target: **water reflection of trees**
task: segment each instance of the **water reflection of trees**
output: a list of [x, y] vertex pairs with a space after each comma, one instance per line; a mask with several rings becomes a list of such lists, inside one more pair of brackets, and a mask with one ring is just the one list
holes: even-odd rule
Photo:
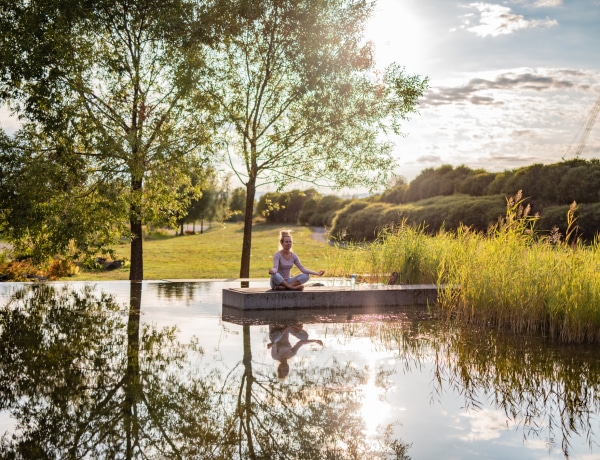
[[[180, 344], [172, 327], [160, 330], [140, 323], [141, 283], [132, 283], [129, 309], [118, 305], [112, 297], [87, 288], [78, 291], [46, 285], [26, 287], [13, 294], [8, 304], [0, 309], [0, 411], [9, 412], [17, 426], [1, 439], [2, 458], [138, 458], [149, 457], [217, 459], [276, 458], [370, 458], [388, 455], [404, 459], [408, 446], [384, 431], [376, 440], [366, 439], [359, 409], [363, 399], [359, 387], [369, 379], [367, 370], [332, 360], [325, 369], [312, 366], [309, 360], [294, 363], [293, 377], [283, 382], [274, 377], [273, 368], [252, 359], [251, 326], [243, 326], [239, 363], [223, 375], [202, 359], [200, 343]], [[529, 436], [539, 436], [551, 445], [555, 442], [568, 454], [570, 440], [577, 433], [593, 443], [599, 441], [593, 429], [600, 409], [600, 355], [593, 348], [578, 346], [554, 346], [540, 338], [502, 335], [492, 331], [466, 329], [428, 320], [400, 316], [379, 321], [348, 317], [344, 324], [327, 325], [334, 333], [329, 339], [353, 341], [356, 337], [369, 337], [377, 350], [396, 351], [407, 372], [433, 362], [432, 395], [453, 391], [463, 396], [468, 407], [475, 411], [488, 402], [502, 411]]]
[[16, 423], [13, 434], [2, 437], [2, 448], [8, 458], [137, 458], [149, 452], [177, 457], [190, 448], [178, 423], [197, 434], [199, 449], [209, 450], [211, 440], [216, 438], [204, 412], [210, 405], [210, 394], [207, 387], [169, 370], [184, 368], [184, 357], [194, 349], [180, 346], [173, 341], [174, 332], [171, 328], [159, 331], [140, 325], [141, 283], [131, 283], [131, 308], [126, 316], [111, 297], [86, 288], [80, 292], [44, 286], [21, 291], [0, 311], [1, 323], [2, 368], [0, 372], [0, 409], [9, 411]]
[[365, 442], [364, 423], [360, 416], [362, 397], [359, 385], [366, 383], [367, 377], [366, 372], [353, 366], [334, 361], [328, 370], [299, 365], [295, 368], [293, 381], [278, 382], [272, 372], [265, 372], [263, 367], [256, 371], [253, 366], [250, 336], [250, 326], [244, 325], [243, 330], [244, 355], [241, 369], [229, 375], [225, 383], [221, 403], [232, 408], [225, 427], [225, 434], [236, 440], [238, 448], [236, 458], [249, 459], [267, 458], [272, 459], [352, 459], [387, 458], [393, 455], [396, 459], [404, 459], [409, 446], [401, 441], [392, 439], [389, 432], [382, 431], [381, 435], [371, 442]]
[[591, 446], [598, 441], [593, 430], [592, 417], [597, 420], [600, 407], [600, 365], [599, 354], [588, 347], [572, 346], [553, 346], [540, 338], [504, 335], [494, 331], [470, 330], [446, 335], [444, 347], [438, 349], [436, 373], [441, 391], [442, 382], [461, 393], [469, 404], [476, 408], [481, 394], [485, 395], [514, 422], [523, 426], [525, 435], [533, 435], [545, 439], [550, 447], [557, 439], [564, 453], [568, 456], [571, 436], [578, 434], [587, 439]]
[[447, 323], [417, 320], [343, 326], [347, 333], [351, 328], [353, 335], [369, 336], [373, 343], [388, 350], [396, 350], [407, 370], [420, 366], [426, 361], [433, 361], [432, 396], [440, 395], [449, 390], [464, 396], [466, 408], [478, 410], [487, 402], [504, 412], [507, 418], [522, 428], [525, 437], [534, 436], [544, 440], [549, 448], [559, 444], [565, 456], [569, 455], [570, 441], [575, 434], [584, 437], [591, 447], [599, 441], [594, 429], [600, 410], [600, 352], [588, 346], [557, 346], [541, 337], [507, 335], [491, 330], [458, 327]]
[[383, 433], [376, 445], [365, 439], [362, 422], [356, 413], [361, 400], [355, 385], [365, 380], [365, 371], [335, 362], [325, 371], [308, 367], [297, 369], [295, 382], [279, 382], [270, 375], [256, 371], [253, 367], [249, 326], [243, 328], [242, 361], [223, 378], [215, 369], [198, 369], [201, 350], [197, 341], [184, 345], [176, 341], [176, 331], [171, 328], [160, 330], [140, 323], [141, 283], [131, 283], [130, 309], [124, 309], [111, 297], [88, 288], [77, 291], [49, 286], [27, 287], [16, 293], [0, 311], [0, 348], [2, 360], [0, 371], [0, 412], [9, 412], [15, 423], [12, 433], [4, 435], [0, 444], [5, 458], [200, 458], [204, 459], [261, 458], [370, 458], [388, 455], [403, 459], [408, 446]]
[[193, 282], [162, 282], [160, 283], [153, 283], [149, 285], [149, 289], [155, 289], [157, 297], [169, 300], [173, 299], [178, 300], [185, 300], [189, 302], [194, 301], [195, 299], [196, 290], [200, 288], [201, 284]]
[[204, 295], [209, 295], [214, 293], [215, 282], [181, 281], [162, 281], [160, 282], [148, 283], [147, 288], [150, 293], [160, 299], [170, 300], [185, 301], [186, 303], [195, 302]]

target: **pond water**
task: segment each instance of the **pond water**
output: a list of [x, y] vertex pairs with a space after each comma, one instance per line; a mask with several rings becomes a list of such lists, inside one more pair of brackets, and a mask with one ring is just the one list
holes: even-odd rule
[[[509, 336], [492, 331], [461, 328], [435, 319], [425, 309], [335, 310], [242, 313], [221, 308], [222, 288], [240, 286], [239, 280], [189, 282], [0, 284], [0, 410], [1, 458], [51, 458], [346, 459], [392, 458], [405, 459], [510, 459], [599, 458], [600, 351], [597, 347], [554, 346], [539, 337]], [[267, 286], [267, 281], [250, 281], [250, 286]]]

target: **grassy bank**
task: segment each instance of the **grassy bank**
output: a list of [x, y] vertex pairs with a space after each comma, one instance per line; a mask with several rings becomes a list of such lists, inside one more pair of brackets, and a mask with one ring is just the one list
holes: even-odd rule
[[[224, 226], [214, 226], [200, 234], [179, 236], [167, 235], [151, 235], [144, 241], [144, 278], [149, 280], [162, 279], [238, 278], [239, 271], [243, 232], [241, 224], [232, 223]], [[257, 223], [254, 228], [253, 235], [250, 277], [268, 277], [268, 270], [271, 266], [273, 253], [278, 250], [279, 232], [283, 227]], [[300, 257], [303, 264], [312, 269], [327, 269], [327, 259], [325, 254], [328, 249], [328, 245], [311, 237], [312, 232], [309, 227], [291, 226], [294, 242], [294, 249]], [[127, 264], [124, 268], [105, 272], [82, 272], [67, 279], [69, 280], [128, 280], [129, 270]], [[117, 259], [129, 259], [129, 245], [125, 244], [115, 248]]]

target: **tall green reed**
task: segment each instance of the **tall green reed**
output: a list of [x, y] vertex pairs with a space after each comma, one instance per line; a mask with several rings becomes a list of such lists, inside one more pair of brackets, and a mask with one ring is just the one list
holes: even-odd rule
[[535, 230], [536, 217], [528, 215], [528, 209], [523, 207], [521, 194], [507, 201], [507, 215], [485, 235], [465, 231], [458, 231], [449, 252], [441, 262], [438, 282], [459, 287], [441, 291], [439, 301], [447, 317], [478, 325], [484, 325], [523, 334], [541, 333], [564, 342], [600, 342], [600, 285], [598, 278], [598, 243], [587, 246], [573, 240], [575, 233], [575, 204], [566, 216], [569, 226], [564, 240], [555, 235], [543, 235]]
[[335, 243], [328, 253], [328, 272], [335, 276], [347, 276], [352, 273], [357, 274], [365, 281], [376, 283], [388, 283], [393, 274], [397, 284], [433, 283], [437, 280], [436, 269], [439, 250], [432, 238], [426, 234], [423, 226], [411, 226], [402, 221], [398, 226], [383, 229], [374, 243]]
[[326, 272], [329, 276], [336, 277], [347, 277], [353, 274], [366, 273], [366, 261], [367, 245], [358, 243], [340, 241], [334, 240], [332, 245], [325, 255], [327, 267]]
[[338, 276], [345, 276], [351, 273], [364, 274], [364, 278], [371, 282], [387, 282], [393, 273], [398, 274], [396, 282], [405, 284], [434, 283], [441, 287], [438, 298], [442, 313], [446, 318], [474, 325], [490, 327], [522, 334], [540, 334], [565, 342], [582, 343], [600, 342], [600, 247], [598, 241], [585, 245], [576, 239], [576, 204], [574, 203], [566, 217], [568, 226], [566, 234], [562, 237], [556, 230], [548, 234], [539, 233], [535, 227], [537, 216], [531, 216], [520, 192], [516, 196], [508, 199], [506, 215], [485, 233], [476, 232], [466, 226], [452, 232], [441, 230], [433, 236], [426, 233], [423, 226], [409, 226], [403, 221], [396, 227], [383, 230], [376, 241], [370, 244], [336, 245], [329, 253], [330, 272]]

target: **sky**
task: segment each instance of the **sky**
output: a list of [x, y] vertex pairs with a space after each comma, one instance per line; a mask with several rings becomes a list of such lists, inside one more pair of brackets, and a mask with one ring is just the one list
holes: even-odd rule
[[[419, 113], [403, 126], [405, 136], [394, 139], [394, 156], [398, 162], [397, 174], [410, 181], [426, 168], [436, 168], [446, 164], [496, 172], [514, 169], [537, 163], [549, 164], [576, 157], [595, 104], [600, 104], [600, 0], [501, 0], [474, 2], [451, 0], [379, 0], [365, 35], [375, 44], [377, 65], [382, 68], [394, 61], [405, 67], [407, 73], [428, 76], [430, 88], [419, 103]], [[585, 159], [600, 158], [600, 116], [588, 131], [587, 141], [578, 156]]]
[[[593, 108], [600, 99], [600, 0], [500, 0], [476, 2], [453, 0], [379, 0], [364, 35], [374, 43], [377, 66], [383, 68], [393, 62], [405, 67], [407, 73], [429, 77], [430, 88], [419, 103], [419, 112], [403, 125], [405, 136], [391, 139], [394, 144], [394, 157], [399, 165], [394, 172], [411, 182], [425, 168], [436, 168], [446, 164], [496, 172], [514, 169], [537, 163], [550, 164], [575, 157]], [[578, 156], [585, 159], [600, 157], [600, 115]], [[16, 120], [6, 117], [6, 110], [0, 109], [0, 123], [8, 133], [18, 128]]]

